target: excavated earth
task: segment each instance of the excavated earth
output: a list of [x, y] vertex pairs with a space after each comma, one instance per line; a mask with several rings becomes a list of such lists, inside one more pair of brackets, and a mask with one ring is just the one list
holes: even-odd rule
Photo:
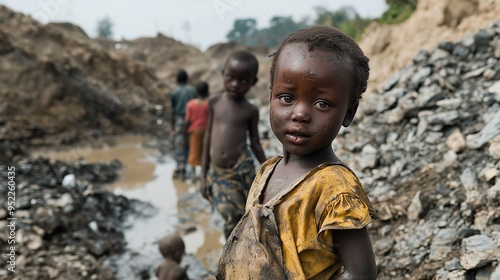
[[[415, 13], [406, 22], [391, 26], [371, 25], [359, 43], [371, 60], [371, 74], [369, 90], [364, 96], [354, 123], [342, 132], [333, 144], [339, 156], [351, 166], [360, 177], [379, 215], [369, 228], [378, 264], [379, 279], [500, 279], [500, 93], [500, 23], [496, 21], [500, 12], [500, 0], [450, 0], [440, 1], [420, 0]], [[33, 150], [42, 147], [60, 147], [74, 145], [93, 147], [103, 144], [107, 136], [133, 133], [154, 136], [169, 135], [169, 93], [175, 86], [175, 72], [184, 65], [194, 81], [207, 80], [213, 94], [221, 92], [220, 71], [227, 52], [243, 47], [232, 43], [214, 45], [205, 52], [162, 35], [128, 41], [91, 40], [78, 26], [66, 23], [41, 24], [29, 17], [0, 5], [0, 192], [8, 193], [9, 167], [15, 167], [16, 197], [16, 253], [17, 279], [113, 279], [115, 272], [108, 258], [122, 253], [126, 246], [123, 234], [128, 216], [148, 216], [153, 210], [149, 204], [106, 191], [105, 185], [116, 180], [122, 167], [119, 161], [95, 164], [79, 160], [67, 162], [30, 158]], [[261, 108], [260, 130], [270, 155], [280, 153], [279, 143], [272, 136], [267, 119], [269, 53], [273, 50], [251, 49], [260, 60], [259, 81], [249, 95]], [[1, 230], [1, 263], [8, 261], [9, 232]], [[10, 213], [4, 207], [0, 211], [0, 228], [8, 228]], [[11, 279], [5, 268], [0, 268], [0, 279]], [[0, 195], [0, 203], [7, 206], [7, 196]]]

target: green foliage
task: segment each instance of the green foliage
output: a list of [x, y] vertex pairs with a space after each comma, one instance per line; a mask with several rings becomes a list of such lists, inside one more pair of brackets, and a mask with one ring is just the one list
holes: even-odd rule
[[415, 10], [417, 5], [417, 0], [386, 0], [388, 8], [382, 15], [378, 20], [381, 24], [394, 24], [403, 22], [411, 16]]
[[295, 23], [291, 17], [276, 16], [271, 19], [269, 28], [263, 30], [264, 34], [266, 34], [266, 47], [271, 48], [278, 46], [289, 34], [293, 32], [306, 26], [305, 22]]
[[225, 36], [231, 41], [235, 41], [240, 43], [245, 44], [247, 39], [252, 33], [256, 31], [256, 25], [257, 23], [255, 19], [249, 18], [247, 19], [239, 19], [235, 20], [233, 27], [233, 29]]
[[360, 40], [363, 33], [366, 28], [373, 20], [369, 19], [365, 19], [358, 17], [357, 18], [342, 23], [339, 27], [339, 29], [343, 31], [345, 33], [350, 36], [355, 40], [358, 41]]
[[345, 22], [353, 19], [358, 16], [354, 8], [347, 6], [342, 6], [339, 10], [333, 11], [329, 11], [322, 7], [316, 7], [315, 9], [317, 14], [317, 18], [314, 22], [315, 24], [332, 26], [338, 28], [341, 24]]
[[401, 22], [405, 20], [415, 11], [418, 0], [386, 0], [388, 8], [379, 19], [366, 18], [362, 18], [352, 6], [344, 6], [335, 11], [330, 11], [323, 7], [316, 7], [316, 17], [312, 21], [304, 20], [296, 22], [290, 17], [280, 16], [272, 17], [269, 28], [258, 29], [256, 20], [251, 18], [247, 19], [239, 19], [234, 22], [233, 29], [225, 36], [231, 41], [235, 41], [250, 46], [264, 46], [271, 49], [278, 46], [287, 35], [299, 29], [311, 24], [326, 25], [338, 28], [356, 40], [360, 39], [364, 31], [369, 24], [376, 20], [383, 24], [392, 24]]
[[109, 18], [107, 17], [104, 18], [98, 22], [97, 31], [97, 36], [100, 38], [112, 38], [113, 34], [112, 28], [113, 30], [113, 24]]
[[270, 26], [267, 28], [257, 29], [256, 25], [257, 23], [255, 19], [236, 19], [233, 25], [233, 29], [226, 35], [226, 39], [244, 44], [248, 46], [264, 46], [268, 48], [273, 48], [279, 45], [284, 38], [289, 34], [301, 28], [306, 26], [305, 21], [295, 22], [291, 17], [275, 16], [270, 21]]
[[351, 37], [356, 40], [359, 40], [365, 29], [372, 21], [371, 19], [367, 19], [361, 18], [357, 12], [353, 7], [349, 6], [344, 6], [339, 9], [334, 11], [329, 11], [322, 7], [316, 7], [317, 18], [314, 22], [315, 24], [326, 25], [338, 28]]

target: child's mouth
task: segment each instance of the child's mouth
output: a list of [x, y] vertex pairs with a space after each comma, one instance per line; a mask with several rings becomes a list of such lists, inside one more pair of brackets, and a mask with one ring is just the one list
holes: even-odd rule
[[285, 135], [285, 139], [294, 144], [301, 144], [305, 143], [308, 139], [309, 137], [301, 133], [288, 133]]

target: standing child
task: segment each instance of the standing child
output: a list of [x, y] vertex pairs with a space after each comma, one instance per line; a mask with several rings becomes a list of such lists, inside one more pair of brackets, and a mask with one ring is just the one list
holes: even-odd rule
[[185, 119], [186, 123], [186, 132], [189, 143], [188, 163], [191, 167], [192, 178], [194, 179], [196, 175], [196, 167], [201, 167], [202, 163], [203, 141], [208, 121], [208, 104], [207, 99], [209, 95], [208, 84], [205, 82], [199, 82], [196, 87], [197, 94], [197, 98], [191, 100], [187, 103]]
[[185, 245], [181, 237], [175, 234], [170, 234], [161, 239], [159, 243], [159, 248], [160, 252], [165, 259], [163, 263], [156, 269], [156, 275], [159, 280], [187, 280], [188, 278], [185, 270], [179, 265], [181, 261], [185, 251]]
[[369, 73], [368, 59], [353, 40], [335, 28], [323, 26], [314, 26], [299, 30], [286, 38], [274, 55], [271, 68], [270, 122], [273, 131], [283, 147], [283, 155], [268, 160], [261, 167], [251, 188], [246, 206], [246, 212], [226, 243], [219, 264], [217, 279], [375, 279], [377, 275], [373, 251], [366, 227], [375, 213], [370, 202], [357, 177], [349, 167], [339, 159], [333, 150], [332, 143], [342, 126], [347, 127], [353, 121], [362, 93], [366, 90]]
[[200, 188], [204, 197], [212, 200], [213, 205], [225, 220], [224, 233], [227, 238], [244, 213], [247, 195], [255, 175], [254, 161], [247, 145], [247, 137], [249, 136], [251, 149], [259, 162], [265, 162], [265, 156], [261, 146], [258, 131], [259, 112], [257, 107], [248, 102], [245, 96], [251, 87], [257, 82], [258, 62], [255, 56], [247, 51], [239, 50], [230, 54], [225, 63], [222, 73], [225, 92], [209, 98], [209, 119], [207, 132], [205, 137], [201, 184]]
[[178, 86], [171, 95], [172, 115], [172, 128], [171, 135], [174, 139], [174, 158], [177, 164], [174, 173], [174, 177], [185, 177], [186, 160], [188, 152], [188, 146], [185, 137], [185, 112], [188, 101], [196, 97], [196, 91], [192, 86], [188, 84], [188, 76], [185, 70], [180, 69], [177, 74], [177, 80]]

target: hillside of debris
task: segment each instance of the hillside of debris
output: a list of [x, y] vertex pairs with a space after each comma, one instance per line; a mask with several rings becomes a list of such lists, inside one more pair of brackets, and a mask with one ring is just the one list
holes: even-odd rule
[[[77, 26], [67, 23], [40, 24], [30, 17], [13, 11], [4, 6], [0, 6], [0, 99], [0, 139], [13, 143], [25, 143], [29, 146], [68, 144], [83, 140], [93, 145], [98, 144], [101, 135], [115, 134], [127, 131], [155, 133], [164, 133], [168, 128], [169, 93], [175, 86], [175, 75], [179, 68], [185, 68], [192, 77], [191, 84], [203, 80], [209, 82], [211, 94], [223, 92], [220, 74], [225, 58], [230, 51], [244, 47], [234, 43], [216, 44], [203, 53], [194, 47], [159, 34], [154, 38], [140, 38], [128, 41], [92, 40]], [[368, 95], [373, 91], [379, 92], [382, 84], [393, 73], [408, 64], [420, 49], [430, 49], [441, 41], [455, 40], [490, 25], [500, 13], [500, 0], [474, 0], [442, 1], [437, 4], [428, 0], [421, 0], [413, 16], [403, 23], [391, 26], [380, 26], [374, 23], [365, 33], [360, 44], [370, 58], [371, 76]], [[251, 48], [260, 61], [259, 80], [248, 95], [263, 105], [268, 102], [270, 54], [273, 50]], [[0, 147], [0, 154], [8, 156], [4, 148]]]
[[211, 94], [216, 94], [224, 91], [222, 82], [221, 73], [225, 60], [230, 52], [239, 49], [245, 49], [254, 53], [259, 61], [259, 71], [258, 73], [259, 81], [255, 86], [251, 88], [247, 96], [252, 99], [257, 99], [257, 102], [266, 103], [268, 98], [269, 90], [269, 70], [271, 63], [269, 52], [266, 48], [253, 47], [247, 47], [233, 42], [216, 44], [210, 47], [203, 53], [194, 47], [189, 45], [184, 44], [171, 38], [159, 34], [153, 38], [140, 38], [133, 40], [113, 41], [98, 39], [98, 42], [107, 48], [110, 52], [132, 57], [135, 61], [155, 69], [156, 74], [161, 80], [166, 82], [170, 90], [174, 88], [177, 71], [182, 68], [188, 72], [190, 79], [190, 83], [194, 85], [199, 81], [206, 81], [209, 85]]
[[156, 75], [154, 70], [146, 65], [137, 63], [127, 56], [109, 52], [99, 44], [90, 38], [79, 28], [70, 24], [54, 24], [42, 25], [30, 17], [0, 6], [0, 83], [0, 138], [2, 142], [25, 143], [29, 146], [67, 144], [83, 139], [91, 143], [102, 134], [113, 134], [125, 131], [154, 132], [158, 116], [165, 114], [165, 105], [168, 105], [168, 88]]
[[500, 150], [500, 21], [490, 26], [455, 42], [442, 42], [430, 50], [422, 50], [413, 58], [411, 63], [396, 73], [381, 86], [382, 93], [362, 99], [361, 114], [355, 124], [346, 129], [334, 146], [360, 176], [381, 218], [372, 227], [374, 246], [380, 271], [379, 279], [491, 279], [500, 279]]
[[500, 9], [500, 0], [443, 0], [439, 1], [425, 0], [419, 0], [416, 11], [409, 19], [402, 23], [393, 25], [382, 25], [374, 23], [365, 30], [360, 42], [361, 47], [370, 59], [371, 72], [368, 91], [381, 91], [380, 86], [394, 73], [410, 63], [412, 59], [420, 49], [431, 49], [441, 42], [461, 40], [468, 33], [474, 33], [482, 28], [486, 28], [499, 19]]
[[[359, 43], [371, 60], [371, 87], [362, 100], [355, 122], [341, 133], [334, 145], [338, 155], [352, 167], [360, 177], [380, 217], [370, 226], [380, 279], [500, 279], [500, 95], [500, 23], [494, 23], [500, 13], [500, 0], [447, 0], [436, 2], [421, 0], [414, 15], [405, 22], [394, 26], [372, 25]], [[23, 160], [23, 147], [68, 144], [83, 140], [92, 145], [99, 142], [103, 135], [125, 132], [163, 133], [168, 129], [168, 95], [175, 85], [175, 73], [183, 66], [191, 75], [192, 81], [205, 80], [210, 83], [212, 94], [222, 91], [220, 72], [228, 51], [243, 47], [232, 43], [218, 44], [203, 52], [160, 34], [156, 37], [117, 42], [91, 39], [78, 27], [70, 24], [40, 24], [29, 17], [0, 6], [0, 157], [1, 175], [6, 179], [6, 165], [17, 165], [20, 185], [18, 195], [21, 202], [19, 237], [24, 247], [19, 264], [34, 268], [26, 271], [26, 277], [74, 278], [98, 275], [103, 279], [112, 279], [112, 272], [100, 262], [123, 246], [121, 232], [115, 231], [125, 214], [107, 219], [110, 213], [126, 213], [133, 203], [103, 190], [100, 185], [109, 181], [119, 167], [114, 164], [96, 166], [79, 163], [61, 163]], [[269, 50], [252, 49], [260, 61], [259, 82], [249, 95], [267, 103], [268, 89]], [[70, 172], [86, 178], [75, 183], [76, 188], [65, 187], [61, 183]], [[260, 132], [272, 135], [267, 123], [267, 107], [262, 107]], [[270, 149], [280, 152], [279, 145], [273, 137]], [[118, 244], [93, 242], [112, 239]], [[7, 213], [0, 210], [0, 216], [5, 218]], [[65, 240], [78, 244], [70, 247]], [[0, 188], [6, 194], [5, 183]], [[95, 216], [89, 209], [97, 209]]]

